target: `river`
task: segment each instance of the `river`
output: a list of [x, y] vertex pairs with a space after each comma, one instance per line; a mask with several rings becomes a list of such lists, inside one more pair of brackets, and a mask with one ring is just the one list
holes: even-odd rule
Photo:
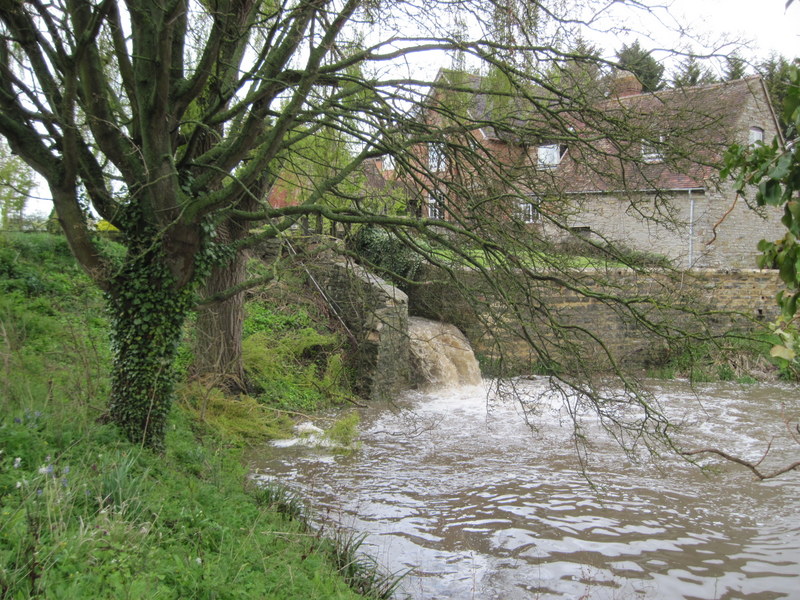
[[[390, 571], [409, 571], [401, 590], [415, 599], [459, 599], [704, 600], [800, 598], [800, 471], [760, 483], [743, 467], [712, 458], [702, 458], [703, 470], [673, 455], [633, 459], [597, 427], [584, 430], [591, 444], [588, 464], [578, 460], [570, 419], [562, 404], [548, 394], [545, 379], [517, 382], [530, 397], [542, 399], [535, 418], [528, 424], [516, 398], [495, 393], [494, 385], [468, 386], [433, 392], [409, 392], [390, 405], [372, 406], [362, 412], [360, 450], [347, 454], [300, 446], [268, 448], [255, 459], [254, 470], [263, 479], [275, 478], [299, 490], [311, 499], [319, 516], [367, 534], [364, 548]], [[778, 385], [690, 384], [679, 382], [651, 382], [651, 388], [673, 420], [684, 425], [677, 438], [685, 447], [716, 447], [755, 461], [774, 440], [764, 470], [798, 459], [800, 448], [786, 436], [785, 418], [799, 411], [797, 388]]]

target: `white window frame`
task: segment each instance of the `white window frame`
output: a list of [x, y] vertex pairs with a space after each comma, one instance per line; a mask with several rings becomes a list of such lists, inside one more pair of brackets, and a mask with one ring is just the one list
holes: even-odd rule
[[444, 144], [440, 142], [433, 142], [428, 144], [428, 167], [431, 172], [441, 172], [447, 170], [447, 157]]
[[433, 194], [429, 194], [427, 201], [428, 218], [436, 220], [445, 220], [445, 205], [442, 199]]
[[[648, 164], [661, 163], [664, 159], [664, 154], [660, 148], [645, 140], [642, 140], [641, 145], [641, 153], [643, 161]], [[665, 139], [663, 135], [659, 136], [658, 144], [662, 145]]]
[[539, 167], [548, 168], [553, 168], [559, 165], [563, 156], [562, 147], [558, 144], [544, 144], [537, 147], [537, 163]]
[[749, 130], [748, 137], [748, 144], [752, 145], [758, 142], [764, 142], [764, 129], [760, 127], [756, 126], [752, 126]]
[[539, 203], [539, 199], [531, 196], [530, 198], [519, 200], [517, 209], [519, 218], [524, 224], [532, 224], [539, 221], [539, 212], [538, 207]]

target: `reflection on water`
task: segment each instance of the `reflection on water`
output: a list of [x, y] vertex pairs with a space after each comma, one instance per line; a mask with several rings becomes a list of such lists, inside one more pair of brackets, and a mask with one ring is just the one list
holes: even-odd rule
[[[759, 483], [744, 469], [715, 461], [715, 471], [705, 473], [673, 457], [634, 463], [597, 431], [589, 431], [593, 443], [590, 481], [584, 475], [575, 453], [571, 429], [557, 403], [539, 410], [535, 431], [524, 423], [517, 401], [490, 397], [481, 386], [427, 394], [409, 394], [399, 403], [406, 408], [374, 407], [362, 415], [362, 450], [346, 456], [308, 448], [270, 448], [257, 460], [256, 471], [299, 487], [314, 500], [322, 518], [331, 518], [368, 535], [366, 548], [393, 571], [412, 569], [403, 589], [416, 598], [667, 599], [800, 598], [800, 473], [791, 473], [778, 480]], [[696, 437], [686, 444], [722, 447], [754, 460], [773, 434], [781, 432], [782, 402], [796, 403], [796, 389], [776, 386], [708, 385], [692, 389], [683, 383], [668, 383], [655, 390], [672, 417], [686, 423]], [[798, 448], [775, 442], [776, 452], [767, 460], [796, 460]], [[544, 399], [543, 382], [530, 382], [528, 392]]]

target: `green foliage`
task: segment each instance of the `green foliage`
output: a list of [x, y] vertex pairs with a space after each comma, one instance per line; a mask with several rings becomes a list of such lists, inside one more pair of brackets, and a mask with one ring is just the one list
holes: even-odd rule
[[631, 72], [636, 75], [643, 87], [644, 91], [653, 92], [662, 88], [664, 84], [662, 77], [663, 77], [665, 67], [654, 59], [650, 53], [642, 48], [637, 40], [630, 45], [624, 44], [617, 52], [618, 63], [620, 68]]
[[734, 335], [716, 340], [714, 343], [683, 340], [671, 345], [658, 365], [648, 369], [648, 374], [653, 377], [669, 379], [677, 377], [686, 378], [694, 382], [735, 381], [742, 383], [753, 383], [757, 381], [781, 376], [792, 377], [790, 373], [781, 371], [781, 366], [776, 361], [765, 358], [769, 349], [775, 342], [775, 336], [762, 333], [738, 337]]
[[[795, 364], [800, 354], [800, 332], [796, 324], [797, 305], [800, 298], [800, 199], [796, 196], [800, 188], [800, 156], [797, 143], [791, 142], [785, 145], [777, 137], [768, 143], [760, 143], [747, 147], [739, 145], [732, 146], [727, 153], [722, 174], [733, 178], [738, 194], [747, 195], [750, 186], [756, 186], [754, 197], [756, 206], [784, 207], [782, 222], [787, 230], [783, 237], [774, 241], [762, 239], [757, 248], [763, 253], [759, 260], [759, 266], [777, 268], [786, 288], [778, 294], [777, 301], [781, 309], [781, 316], [775, 324], [775, 332], [782, 339], [771, 351], [772, 356], [788, 365]], [[787, 69], [787, 83], [782, 114], [790, 138], [794, 138], [800, 130], [800, 62]]]
[[716, 77], [710, 69], [702, 66], [695, 56], [688, 56], [681, 64], [678, 71], [673, 76], [673, 86], [677, 88], [709, 84], [716, 82]]
[[11, 154], [4, 141], [0, 138], [0, 227], [5, 230], [18, 230], [22, 228], [24, 221], [23, 213], [27, 199], [34, 185], [31, 169], [18, 157]]
[[325, 437], [340, 447], [351, 447], [357, 438], [360, 419], [358, 412], [353, 411], [336, 420], [325, 432]]
[[126, 262], [114, 277], [113, 292], [107, 296], [110, 310], [114, 361], [111, 398], [109, 412], [112, 419], [125, 433], [131, 441], [156, 450], [163, 450], [166, 420], [170, 410], [175, 379], [174, 363], [186, 316], [193, 303], [193, 295], [190, 288], [176, 289], [176, 285], [162, 255], [156, 249], [144, 248], [140, 251], [130, 251]]
[[413, 280], [423, 262], [422, 257], [394, 235], [381, 228], [372, 226], [365, 226], [358, 229], [356, 233], [348, 241], [348, 247], [371, 266], [378, 269], [385, 275], [398, 282]]
[[292, 312], [276, 310], [266, 304], [259, 302], [250, 302], [245, 307], [246, 314], [243, 326], [243, 337], [247, 337], [257, 332], [265, 332], [278, 333], [300, 328], [307, 328], [312, 326], [312, 320], [306, 309], [300, 306]]
[[180, 405], [197, 419], [227, 442], [235, 444], [258, 444], [270, 439], [291, 437], [293, 422], [286, 413], [267, 405], [263, 401], [247, 395], [243, 395], [233, 398], [220, 389], [206, 386], [200, 381], [194, 381], [179, 387], [177, 396]]
[[340, 345], [337, 335], [319, 333], [310, 327], [293, 330], [280, 332], [261, 331], [251, 335], [243, 341], [243, 360], [248, 375], [260, 390], [259, 398], [268, 405], [292, 411], [310, 411], [329, 406], [342, 400], [346, 395], [341, 386], [341, 358], [335, 358]]
[[566, 59], [554, 63], [548, 70], [547, 75], [548, 83], [558, 90], [560, 94], [568, 98], [579, 98], [583, 102], [593, 102], [602, 100], [607, 90], [603, 70], [600, 65], [600, 57], [601, 51], [579, 35], [568, 48]]
[[785, 114], [779, 108], [784, 106], [785, 99], [790, 86], [790, 71], [792, 67], [793, 61], [780, 55], [772, 54], [764, 61], [758, 65], [758, 71], [762, 77], [773, 105], [778, 111], [777, 116], [785, 139], [790, 139], [797, 134], [796, 128], [792, 129], [790, 121], [785, 118]]
[[737, 53], [733, 53], [725, 58], [725, 68], [723, 76], [723, 81], [731, 81], [744, 78], [747, 74], [747, 62]]
[[[352, 599], [360, 597], [347, 587], [331, 562], [333, 544], [272, 502], [266, 502], [244, 484], [246, 475], [239, 453], [219, 443], [196, 417], [197, 408], [182, 402], [170, 415], [166, 428], [168, 451], [162, 455], [146, 452], [124, 439], [117, 427], [97, 423], [109, 388], [108, 324], [102, 309], [102, 298], [62, 246], [63, 240], [24, 236], [0, 236], [0, 252], [12, 252], [11, 270], [21, 277], [36, 276], [48, 291], [32, 298], [17, 291], [0, 293], [0, 591], [3, 598], [182, 598]], [[14, 277], [6, 269], [0, 279], [10, 289], [15, 288]], [[65, 271], [75, 280], [70, 287], [60, 277]], [[253, 400], [242, 399], [235, 407], [258, 404]]]

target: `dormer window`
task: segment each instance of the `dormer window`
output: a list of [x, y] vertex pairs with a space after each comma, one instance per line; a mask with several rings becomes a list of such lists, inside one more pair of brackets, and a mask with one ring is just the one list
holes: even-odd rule
[[444, 144], [440, 143], [430, 143], [428, 146], [428, 167], [431, 172], [439, 172], [447, 170], [447, 159]]
[[663, 162], [664, 158], [663, 152], [661, 148], [664, 142], [664, 135], [659, 136], [657, 144], [651, 141], [643, 140], [641, 144], [641, 150], [642, 160], [646, 163], [658, 163]]
[[763, 142], [764, 138], [764, 131], [762, 128], [753, 126], [749, 130], [749, 137], [748, 142], [750, 146], [758, 142]]
[[539, 167], [550, 168], [557, 166], [560, 162], [565, 149], [558, 144], [545, 144], [537, 147], [537, 163]]

